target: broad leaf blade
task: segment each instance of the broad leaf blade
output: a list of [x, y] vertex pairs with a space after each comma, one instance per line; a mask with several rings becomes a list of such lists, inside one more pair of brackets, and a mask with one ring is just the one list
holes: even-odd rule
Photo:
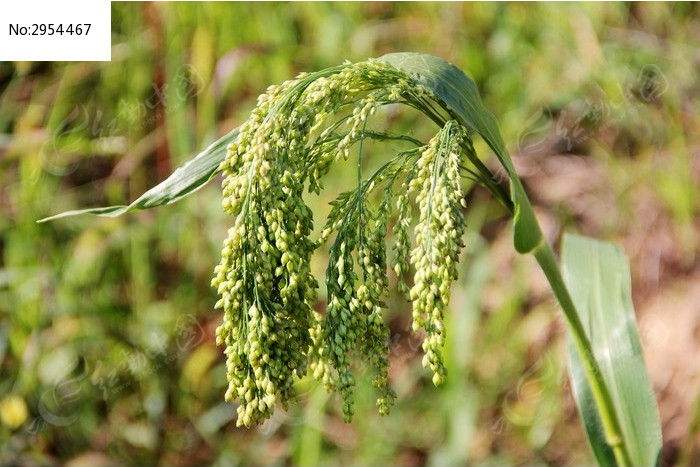
[[511, 197], [515, 207], [514, 230], [514, 242], [516, 250], [521, 253], [526, 253], [535, 249], [543, 239], [542, 234], [522, 185], [516, 173], [510, 157], [507, 151], [496, 120], [492, 113], [483, 105], [475, 83], [458, 68], [442, 59], [431, 55], [416, 53], [391, 53], [380, 58], [398, 69], [410, 74], [414, 79], [430, 90], [447, 105], [449, 109], [461, 119], [463, 124], [477, 132], [493, 150], [510, 178]]
[[[627, 449], [634, 465], [656, 465], [662, 445], [660, 421], [652, 387], [644, 362], [636, 326], [631, 294], [629, 263], [623, 252], [613, 244], [573, 235], [565, 235], [562, 258], [564, 278], [580, 316], [614, 403]], [[605, 443], [601, 423], [584, 370], [583, 365], [574, 345], [570, 342], [569, 351], [573, 389], [593, 451], [601, 465], [615, 465], [610, 448]]]
[[574, 395], [584, 426], [591, 449], [597, 461], [600, 466], [615, 466], [616, 462], [613, 451], [606, 441], [602, 423], [583, 365], [573, 342], [569, 338], [568, 349], [570, 362], [569, 371]]
[[202, 187], [218, 173], [220, 164], [225, 158], [228, 145], [237, 138], [239, 130], [235, 129], [213, 143], [193, 159], [177, 169], [165, 180], [149, 190], [129, 205], [122, 205], [106, 207], [101, 207], [69, 211], [39, 220], [40, 223], [60, 218], [83, 214], [91, 214], [110, 217], [115, 217], [128, 212], [147, 209], [176, 202]]

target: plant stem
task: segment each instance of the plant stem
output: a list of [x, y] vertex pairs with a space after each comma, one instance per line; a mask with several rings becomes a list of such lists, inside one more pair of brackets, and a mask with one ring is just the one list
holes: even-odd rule
[[[611, 447], [618, 467], [625, 467], [633, 465], [625, 444], [624, 438], [613, 401], [604, 379], [602, 372], [573, 301], [565, 284], [551, 248], [541, 232], [539, 225], [533, 215], [533, 228], [541, 240], [531, 252], [535, 257], [544, 273], [560, 306], [569, 326], [575, 345], [583, 363], [585, 371], [602, 423], [606, 442]], [[520, 199], [521, 215], [523, 206], [528, 207], [526, 211], [532, 213], [532, 208], [513, 167], [505, 165], [506, 170], [511, 174], [511, 179], [524, 196]], [[477, 169], [488, 171], [483, 164]], [[512, 210], [514, 202], [507, 206]]]
[[547, 241], [543, 238], [540, 245], [532, 252], [546, 276], [555, 296], [559, 303], [567, 321], [578, 352], [582, 360], [589, 384], [598, 408], [605, 434], [606, 441], [612, 448], [618, 467], [632, 466], [632, 462], [626, 448], [615, 408], [590, 342], [586, 335], [584, 328], [563, 280], [552, 251]]

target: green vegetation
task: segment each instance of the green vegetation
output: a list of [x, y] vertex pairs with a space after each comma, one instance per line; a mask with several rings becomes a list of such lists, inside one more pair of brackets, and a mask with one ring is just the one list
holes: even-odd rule
[[[275, 65], [290, 66], [304, 49], [303, 41], [292, 51], [278, 47], [255, 63], [264, 43], [236, 53], [235, 63], [248, 56], [246, 65], [225, 80], [222, 69], [230, 68], [232, 43], [253, 43], [255, 31], [244, 40], [225, 29], [226, 20], [252, 6], [164, 5], [140, 10], [127, 6], [114, 7], [125, 35], [122, 67], [135, 70], [126, 83], [110, 65], [54, 65], [44, 70], [20, 63], [9, 69], [1, 103], [9, 171], [19, 170], [22, 183], [11, 186], [11, 222], [3, 258], [7, 287], [1, 291], [8, 352], [3, 352], [2, 428], [7, 440], [6, 458], [54, 456], [64, 460], [100, 450], [125, 463], [277, 463], [436, 463], [588, 462], [578, 421], [564, 418], [561, 332], [554, 331], [554, 306], [536, 293], [527, 257], [499, 256], [499, 239], [511, 237], [510, 208], [515, 206], [515, 246], [519, 252], [533, 251], [551, 283], [577, 339], [588, 378], [574, 378], [576, 394], [595, 448], [595, 425], [602, 423], [608, 441], [622, 435], [617, 461], [647, 459], [656, 452], [653, 401], [641, 384], [640, 406], [627, 413], [617, 390], [630, 383], [612, 367], [593, 368], [585, 344], [611, 345], [594, 331], [600, 314], [588, 306], [580, 324], [533, 214], [539, 210], [573, 229], [610, 238], [623, 235], [635, 217], [634, 193], [649, 188], [661, 202], [654, 208], [669, 213], [684, 260], [679, 267], [692, 272], [696, 249], [697, 183], [693, 179], [691, 133], [661, 121], [679, 111], [678, 100], [694, 105], [693, 80], [684, 75], [672, 53], [656, 54], [648, 48], [626, 50], [624, 62], [603, 28], [628, 28], [619, 21], [643, 15], [637, 7], [507, 7], [427, 5], [386, 7], [387, 18], [422, 18], [441, 27], [458, 12], [466, 24], [483, 25], [470, 33], [492, 45], [475, 49], [462, 36], [463, 49], [444, 53], [436, 42], [432, 50], [470, 71], [520, 157], [550, 153], [561, 161], [580, 160], [559, 151], [582, 153], [603, 172], [613, 189], [617, 218], [593, 217], [572, 200], [553, 201], [538, 190], [553, 183], [552, 177], [533, 179], [525, 173], [523, 188], [500, 137], [472, 106], [477, 87], [460, 87], [466, 98], [437, 96], [461, 123], [484, 137], [474, 141], [474, 155], [462, 188], [469, 200], [460, 275], [446, 314], [444, 359], [428, 363], [442, 380], [442, 365], [450, 374], [441, 390], [425, 384], [435, 377], [422, 371], [406, 312], [397, 294], [388, 295], [391, 373], [379, 359], [380, 388], [387, 379], [398, 395], [391, 417], [376, 418], [367, 363], [352, 365], [357, 377], [353, 425], [335, 425], [340, 409], [308, 380], [292, 382], [299, 401], [254, 432], [236, 431], [234, 409], [220, 402], [226, 370], [212, 339], [221, 319], [210, 307], [216, 301], [206, 279], [230, 222], [219, 213], [216, 190], [205, 189], [174, 207], [110, 219], [75, 218], [36, 225], [35, 219], [89, 203], [84, 181], [98, 179], [90, 170], [104, 163], [107, 182], [91, 204], [122, 204], [126, 179], [133, 199], [214, 138], [215, 120], [224, 122], [220, 135], [241, 123], [252, 104], [244, 97], [229, 121], [231, 96], [257, 94], [262, 83], [283, 81], [293, 70], [274, 75]], [[514, 70], [523, 54], [514, 44], [543, 44], [553, 38], [574, 40], [578, 47], [566, 63], [584, 63], [597, 52], [613, 65], [575, 80], [571, 86], [520, 88], [527, 66]], [[345, 21], [361, 24], [378, 13], [366, 5], [324, 5], [297, 7], [291, 17], [266, 4], [256, 10], [304, 38], [310, 21], [329, 26], [317, 28], [326, 48], [333, 35], [362, 28], [337, 26]], [[431, 140], [430, 119], [388, 108], [376, 119], [377, 135], [408, 134], [415, 141]], [[331, 167], [319, 197], [299, 197], [322, 220], [328, 202], [342, 190], [362, 194], [357, 176]], [[171, 201], [213, 176], [210, 162], [221, 155], [230, 135], [191, 162], [198, 174], [160, 199]], [[360, 174], [383, 169], [386, 145], [400, 151], [407, 141], [374, 143], [363, 126]], [[613, 89], [621, 83], [626, 101], [603, 101], [609, 108], [574, 105], [591, 97], [591, 89]], [[552, 28], [526, 28], [556, 11], [573, 11], [586, 20]], [[579, 309], [593, 293], [608, 295], [606, 270], [572, 296]], [[667, 34], [692, 34], [693, 11], [664, 9], [664, 17], [678, 26]], [[690, 432], [672, 444], [670, 454], [689, 462], [696, 456]], [[140, 52], [132, 31], [148, 31], [173, 40]], [[647, 169], [669, 147], [684, 149], [660, 175]], [[320, 262], [308, 258], [309, 276], [319, 277], [338, 251], [321, 249]], [[652, 413], [652, 424], [631, 433], [629, 413]], [[319, 63], [304, 62], [300, 69], [320, 69], [340, 60], [319, 50]], [[496, 183], [496, 162], [502, 163], [514, 205]], [[633, 315], [628, 296], [611, 318], [627, 324]], [[585, 404], [592, 400], [611, 404], [600, 420]], [[598, 267], [565, 253], [565, 262], [570, 269]], [[103, 113], [110, 96], [121, 111], [112, 122]], [[552, 67], [532, 70], [541, 83], [552, 82]], [[625, 274], [626, 261], [605, 251], [609, 261]], [[386, 58], [407, 72], [420, 63]], [[641, 352], [635, 336], [630, 350], [638, 370]], [[410, 39], [392, 42], [392, 50], [411, 49]], [[73, 105], [90, 86], [101, 92]], [[612, 394], [601, 394], [596, 378], [606, 380]], [[653, 132], [633, 132], [640, 121], [648, 122]], [[321, 287], [321, 304], [336, 292]], [[525, 196], [526, 189], [534, 191], [535, 212]], [[431, 74], [422, 73], [422, 84], [431, 89]], [[573, 123], [560, 115], [579, 111]], [[513, 62], [510, 71], [499, 65], [499, 59]], [[598, 459], [610, 459], [604, 449], [595, 451]], [[191, 50], [191, 68], [181, 54]], [[154, 73], [139, 81], [138, 70]], [[490, 148], [499, 160], [487, 161]], [[617, 413], [611, 426], [606, 414]]]

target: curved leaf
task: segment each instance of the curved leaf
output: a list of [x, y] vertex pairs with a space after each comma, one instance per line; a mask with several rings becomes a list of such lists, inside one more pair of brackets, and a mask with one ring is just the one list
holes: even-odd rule
[[147, 209], [176, 202], [202, 187], [218, 173], [220, 164], [224, 160], [228, 145], [237, 138], [239, 130], [236, 128], [213, 143], [195, 157], [177, 169], [165, 180], [149, 190], [129, 205], [110, 206], [68, 211], [36, 221], [40, 223], [60, 218], [83, 214], [91, 214], [110, 217], [115, 217], [128, 212]]
[[[512, 164], [493, 114], [484, 107], [475, 84], [462, 71], [440, 58], [431, 55], [415, 53], [395, 53], [386, 55], [380, 58], [395, 67], [411, 75], [420, 83], [432, 91], [466, 125], [481, 135], [496, 154], [510, 179], [511, 195], [514, 206], [514, 242], [516, 250], [522, 253], [530, 252], [542, 242], [542, 235], [527, 197]], [[93, 208], [69, 211], [37, 221], [43, 222], [59, 218], [82, 214], [92, 214], [114, 217], [125, 213], [173, 203], [204, 185], [217, 171], [218, 165], [225, 156], [226, 147], [237, 135], [236, 129], [213, 144], [193, 160], [174, 172], [168, 179], [145, 193], [130, 205]]]
[[531, 252], [544, 240], [531, 206], [509, 156], [495, 118], [491, 112], [483, 105], [475, 83], [458, 68], [442, 59], [431, 55], [416, 53], [391, 53], [380, 58], [398, 69], [410, 74], [415, 80], [432, 91], [434, 95], [441, 99], [454, 114], [461, 119], [463, 124], [477, 132], [495, 153], [510, 179], [511, 197], [515, 207], [514, 220], [514, 242], [516, 250], [521, 253]]
[[[646, 370], [636, 326], [631, 294], [629, 263], [623, 252], [613, 244], [575, 235], [565, 235], [563, 243], [562, 264], [565, 281], [575, 304], [615, 406], [625, 443], [633, 465], [650, 466], [657, 464], [662, 444], [660, 423], [652, 386]], [[600, 465], [616, 465], [610, 448], [605, 442], [602, 425], [580, 357], [571, 341], [569, 347], [571, 379], [575, 397], [581, 413], [589, 440]]]

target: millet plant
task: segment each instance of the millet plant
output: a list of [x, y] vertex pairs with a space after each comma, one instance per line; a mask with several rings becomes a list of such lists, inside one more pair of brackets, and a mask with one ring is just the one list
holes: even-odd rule
[[[571, 376], [577, 401], [595, 457], [603, 465], [651, 465], [657, 462], [661, 438], [656, 406], [642, 357], [629, 295], [629, 266], [624, 256], [615, 246], [577, 236], [567, 236], [563, 243], [564, 280], [549, 244], [544, 238], [504, 144], [493, 115], [484, 108], [473, 82], [456, 67], [430, 55], [400, 53], [309, 73], [266, 90], [245, 123], [215, 143], [130, 205], [67, 212], [51, 218], [87, 212], [112, 216], [178, 201], [223, 171], [223, 207], [232, 220], [212, 282], [220, 297], [215, 307], [223, 310], [223, 321], [217, 330], [217, 343], [224, 347], [229, 385], [225, 398], [238, 400], [238, 425], [253, 426], [270, 417], [279, 402], [284, 408], [293, 397], [294, 380], [310, 373], [329, 390], [341, 393], [346, 422], [352, 419], [355, 378], [351, 369], [351, 355], [372, 366], [379, 413], [387, 414], [396, 397], [387, 380], [389, 336], [382, 314], [389, 285], [387, 270], [394, 269], [399, 289], [412, 303], [412, 329], [423, 336], [423, 366], [431, 370], [433, 384], [440, 385], [447, 377], [442, 354], [445, 338], [444, 320], [463, 242], [465, 197], [460, 184], [465, 176], [486, 187], [514, 216], [514, 246], [519, 253], [532, 253], [542, 268], [561, 307], [570, 331]], [[320, 235], [312, 239], [314, 216], [304, 199], [307, 192], [319, 193], [331, 165], [357, 153], [357, 185], [336, 198]], [[372, 115], [382, 106], [399, 103], [425, 115], [438, 126], [434, 137], [426, 142], [407, 135], [373, 130]], [[389, 156], [384, 164], [369, 177], [363, 178], [363, 147], [366, 140], [401, 142], [407, 148]], [[318, 284], [309, 267], [313, 253], [322, 245], [330, 245], [326, 275], [327, 305], [324, 313], [316, 312]], [[504, 169], [510, 187], [504, 187], [475, 153], [473, 137], [482, 136]], [[386, 238], [391, 225], [391, 254], [387, 254]]]

